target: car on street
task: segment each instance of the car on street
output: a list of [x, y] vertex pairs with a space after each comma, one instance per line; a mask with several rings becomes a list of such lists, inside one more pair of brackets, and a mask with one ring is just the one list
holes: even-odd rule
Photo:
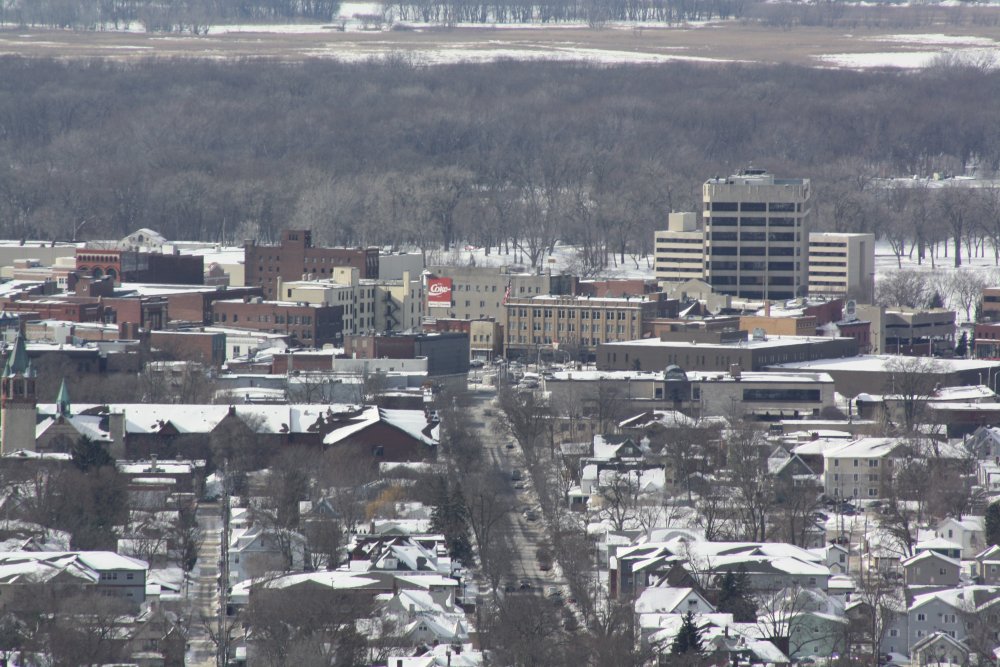
[[470, 367], [477, 368], [481, 368], [485, 365], [485, 361], [481, 359], [472, 359], [469, 363]]
[[532, 589], [532, 585], [530, 581], [526, 579], [522, 579], [519, 584], [519, 590], [523, 591], [527, 591]]
[[532, 522], [537, 521], [539, 517], [536, 511], [532, 509], [528, 509], [523, 512], [524, 517], [527, 521]]

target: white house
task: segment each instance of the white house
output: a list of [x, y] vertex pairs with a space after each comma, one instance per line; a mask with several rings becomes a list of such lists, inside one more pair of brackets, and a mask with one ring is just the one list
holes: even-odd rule
[[886, 482], [892, 479], [894, 458], [902, 453], [904, 442], [897, 438], [877, 438], [867, 437], [858, 439], [843, 445], [823, 451], [824, 465], [824, 491], [827, 496], [837, 498], [850, 498], [873, 499], [882, 497]]
[[961, 545], [961, 559], [972, 559], [986, 546], [985, 539], [985, 518], [981, 516], [965, 516], [960, 519], [949, 517], [939, 522], [935, 529], [935, 536], [955, 542]]

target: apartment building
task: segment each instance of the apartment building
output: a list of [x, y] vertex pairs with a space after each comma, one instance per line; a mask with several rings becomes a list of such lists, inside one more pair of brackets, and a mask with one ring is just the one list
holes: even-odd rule
[[667, 230], [654, 232], [654, 242], [655, 276], [658, 283], [677, 283], [692, 279], [704, 279], [704, 232], [699, 228], [697, 214], [693, 212], [669, 213]]
[[279, 278], [277, 285], [280, 297], [289, 301], [332, 306], [342, 306], [344, 310], [344, 334], [356, 334], [374, 332], [398, 332], [419, 329], [423, 299], [422, 281], [418, 278], [411, 278], [409, 272], [404, 272], [401, 280], [376, 280], [362, 279], [357, 267], [332, 267], [327, 280], [284, 281]]
[[541, 295], [567, 293], [572, 292], [574, 281], [572, 276], [516, 272], [507, 267], [470, 267], [437, 266], [429, 268], [428, 283], [428, 296], [425, 315], [437, 318], [476, 320], [492, 319], [502, 323], [506, 316], [504, 299], [509, 285], [509, 298], [529, 298]]
[[278, 300], [277, 280], [327, 279], [335, 267], [354, 267], [358, 269], [362, 278], [375, 279], [379, 278], [379, 253], [377, 248], [326, 248], [313, 246], [310, 230], [286, 230], [279, 245], [258, 245], [255, 240], [244, 242], [245, 285], [263, 287], [265, 298]]
[[676, 315], [676, 301], [666, 299], [660, 292], [648, 295], [618, 298], [595, 298], [567, 295], [547, 295], [508, 299], [506, 306], [505, 348], [508, 358], [526, 355], [542, 348], [559, 348], [578, 358], [593, 359], [598, 345], [610, 342], [634, 340], [641, 337], [648, 320]]
[[824, 492], [827, 496], [835, 498], [863, 498], [872, 499], [884, 497], [892, 480], [894, 459], [903, 456], [905, 452], [903, 440], [896, 438], [861, 438], [846, 444], [824, 451]]
[[874, 294], [874, 253], [875, 239], [874, 234], [854, 233], [832, 233], [814, 232], [809, 234], [809, 295], [839, 298], [853, 298], [866, 303], [871, 302]]
[[809, 179], [779, 179], [761, 169], [747, 168], [732, 176], [709, 179], [703, 186], [705, 252], [705, 279], [718, 293], [751, 299], [785, 300], [804, 295], [808, 288], [808, 228], [811, 190]]

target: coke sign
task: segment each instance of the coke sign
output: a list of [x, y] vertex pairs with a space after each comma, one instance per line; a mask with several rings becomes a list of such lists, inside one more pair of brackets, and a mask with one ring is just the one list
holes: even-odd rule
[[428, 305], [434, 307], [451, 307], [452, 280], [449, 278], [430, 278], [428, 281]]

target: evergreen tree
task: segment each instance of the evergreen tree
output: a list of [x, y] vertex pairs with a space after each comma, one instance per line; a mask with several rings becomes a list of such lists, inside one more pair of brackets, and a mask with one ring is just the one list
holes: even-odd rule
[[928, 308], [944, 308], [944, 302], [943, 298], [939, 292], [935, 290], [931, 296], [928, 303]]
[[677, 655], [686, 654], [690, 652], [700, 653], [702, 649], [702, 645], [701, 640], [702, 630], [695, 624], [693, 612], [688, 611], [685, 615], [678, 633], [673, 642], [671, 648], [671, 653]]
[[750, 589], [748, 576], [745, 568], [741, 567], [737, 572], [727, 571], [722, 580], [718, 600], [717, 608], [720, 613], [732, 613], [735, 622], [747, 623], [756, 621], [756, 606], [753, 601]]
[[985, 513], [985, 538], [988, 545], [1000, 545], [1000, 500], [989, 505]]
[[965, 358], [968, 354], [969, 341], [967, 332], [963, 331], [956, 346], [955, 351], [956, 356], [960, 358]]
[[74, 445], [71, 452], [72, 462], [79, 470], [84, 472], [106, 466], [114, 466], [114, 460], [101, 443], [93, 440], [86, 436], [81, 436]]
[[468, 511], [462, 491], [459, 487], [450, 485], [446, 479], [442, 477], [438, 480], [435, 495], [435, 499], [431, 517], [433, 530], [444, 535], [448, 545], [450, 557], [467, 565], [472, 563], [472, 546], [469, 538]]

